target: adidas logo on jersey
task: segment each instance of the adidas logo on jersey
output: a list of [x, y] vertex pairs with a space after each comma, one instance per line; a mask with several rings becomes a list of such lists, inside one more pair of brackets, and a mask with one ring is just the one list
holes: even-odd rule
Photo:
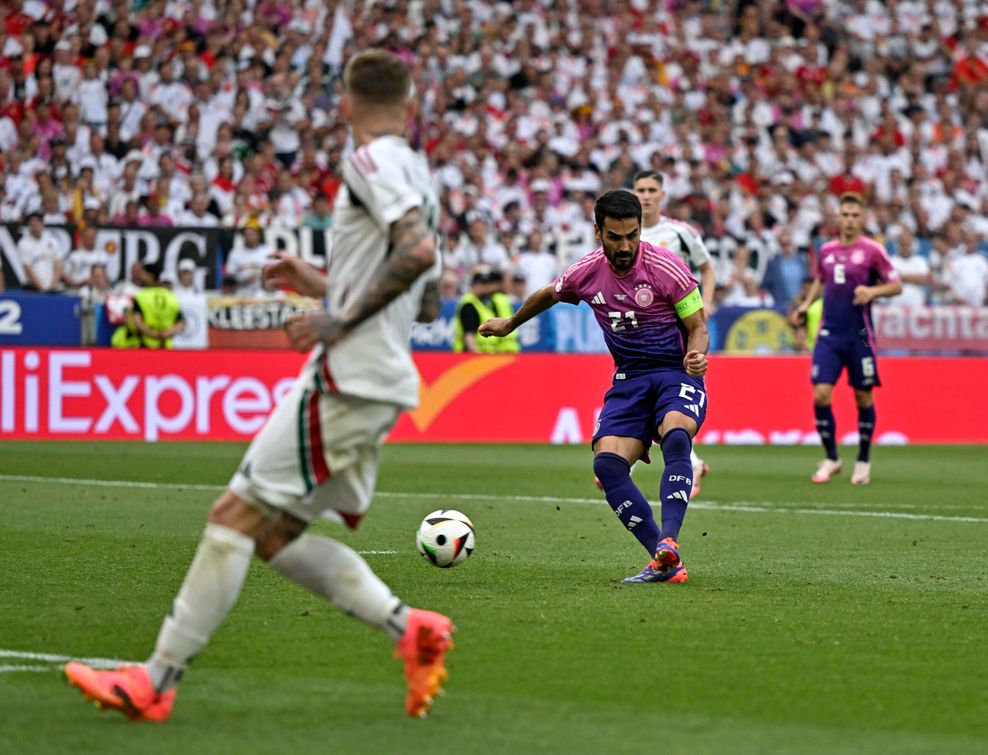
[[683, 407], [688, 411], [692, 412], [695, 416], [699, 416], [699, 406], [696, 404], [690, 404]]
[[598, 291], [592, 299], [592, 303], [596, 305], [602, 305], [606, 303], [605, 298], [602, 292]]

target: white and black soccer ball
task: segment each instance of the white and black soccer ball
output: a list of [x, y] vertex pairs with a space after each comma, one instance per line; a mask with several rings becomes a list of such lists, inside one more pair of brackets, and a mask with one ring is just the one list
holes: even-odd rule
[[461, 564], [468, 558], [475, 548], [475, 530], [472, 521], [461, 512], [450, 509], [441, 509], [432, 512], [423, 519], [416, 534], [416, 543], [419, 553], [432, 564], [441, 568], [449, 568]]

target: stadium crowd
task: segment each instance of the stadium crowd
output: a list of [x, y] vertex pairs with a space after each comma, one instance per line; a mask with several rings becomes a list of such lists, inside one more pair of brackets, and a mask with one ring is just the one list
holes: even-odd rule
[[857, 191], [870, 200], [867, 233], [887, 243], [907, 281], [906, 301], [986, 304], [988, 217], [988, 10], [982, 0], [707, 0], [351, 0], [6, 0], [0, 14], [0, 222], [22, 224], [38, 213], [44, 224], [229, 227], [258, 224], [328, 228], [348, 132], [338, 116], [341, 67], [353, 50], [383, 45], [413, 65], [418, 110], [409, 133], [430, 158], [440, 180], [447, 268], [443, 291], [461, 293], [481, 262], [505, 271], [521, 293], [538, 287], [594, 245], [591, 207], [599, 192], [630, 183], [635, 172], [647, 168], [664, 174], [668, 213], [700, 228], [718, 267], [718, 301], [730, 304], [790, 302], [805, 276], [810, 244], [832, 236], [837, 195]]

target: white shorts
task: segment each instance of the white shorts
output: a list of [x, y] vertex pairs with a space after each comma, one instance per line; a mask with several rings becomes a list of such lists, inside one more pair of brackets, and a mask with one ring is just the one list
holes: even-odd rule
[[369, 507], [377, 479], [381, 445], [402, 411], [401, 406], [330, 392], [320, 392], [303, 375], [279, 403], [249, 447], [229, 486], [236, 495], [255, 506], [270, 511], [284, 511], [305, 522], [311, 522], [320, 516], [342, 519], [354, 529]]

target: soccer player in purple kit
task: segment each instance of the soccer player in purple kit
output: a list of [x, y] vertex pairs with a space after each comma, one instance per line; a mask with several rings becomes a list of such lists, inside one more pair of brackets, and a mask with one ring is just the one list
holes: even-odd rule
[[[690, 459], [692, 439], [704, 421], [708, 402], [703, 377], [707, 370], [708, 335], [699, 288], [688, 267], [675, 253], [640, 241], [642, 209], [639, 199], [627, 190], [613, 190], [602, 195], [595, 204], [595, 236], [602, 246], [573, 264], [552, 283], [530, 296], [512, 317], [491, 319], [480, 326], [480, 335], [503, 337], [560, 301], [576, 304], [584, 300], [592, 309], [616, 364], [611, 388], [607, 391], [593, 438], [594, 470], [615, 513], [653, 558], [638, 574], [623, 582], [685, 582], [688, 576], [677, 542], [689, 502], [693, 471]], [[665, 464], [660, 490], [661, 528], [657, 525], [650, 504], [630, 476], [631, 465], [640, 458], [647, 461], [652, 440], [658, 440]]]
[[826, 455], [811, 478], [814, 483], [826, 483], [842, 470], [836, 443], [836, 429], [832, 406], [832, 390], [845, 366], [850, 384], [854, 390], [859, 422], [859, 451], [850, 482], [854, 484], [869, 484], [871, 477], [870, 448], [875, 426], [874, 387], [881, 385], [878, 373], [870, 303], [877, 298], [894, 296], [902, 292], [902, 283], [883, 245], [863, 235], [865, 202], [859, 194], [847, 193], [840, 196], [839, 238], [823, 244], [814, 259], [814, 279], [803, 301], [791, 316], [797, 325], [823, 289], [823, 318], [814, 349], [811, 375], [816, 423]]

